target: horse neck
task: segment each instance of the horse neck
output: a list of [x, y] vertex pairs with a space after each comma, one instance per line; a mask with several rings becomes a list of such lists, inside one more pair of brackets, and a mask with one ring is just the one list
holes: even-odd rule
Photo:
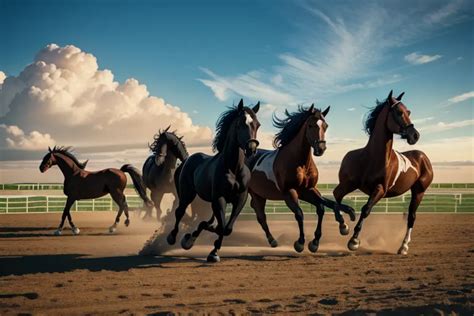
[[181, 161], [187, 160], [188, 156], [187, 152], [183, 144], [178, 140], [177, 142], [172, 144], [178, 154], [176, 155], [175, 156]]
[[237, 137], [232, 129], [227, 136], [227, 137], [222, 153], [224, 160], [224, 164], [226, 168], [235, 172], [238, 169], [244, 165], [245, 157], [244, 152], [239, 146], [237, 141]]
[[300, 129], [295, 137], [286, 145], [281, 148], [279, 151], [288, 152], [291, 158], [288, 163], [296, 166], [300, 166], [304, 165], [307, 166], [310, 164], [314, 164], [311, 154], [311, 147], [307, 140], [306, 135], [306, 131], [307, 123], [305, 122]]
[[392, 151], [393, 143], [393, 133], [388, 130], [386, 126], [386, 123], [388, 115], [388, 107], [385, 107], [379, 115], [377, 119], [376, 124], [372, 132], [368, 142], [365, 148], [366, 151], [373, 161], [371, 164], [374, 168], [383, 168], [387, 165], [390, 160], [390, 156]]
[[65, 178], [69, 178], [79, 170], [79, 167], [68, 157], [64, 155], [56, 153], [55, 155], [57, 162], [57, 164], [63, 174]]

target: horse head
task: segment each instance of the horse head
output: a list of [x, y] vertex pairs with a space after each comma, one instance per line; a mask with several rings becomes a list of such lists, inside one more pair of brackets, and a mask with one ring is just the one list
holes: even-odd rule
[[411, 122], [410, 117], [411, 112], [401, 100], [405, 92], [401, 93], [396, 99], [392, 95], [392, 91], [390, 91], [386, 101], [390, 108], [386, 123], [387, 129], [391, 132], [395, 134], [399, 134], [402, 138], [407, 140], [408, 144], [413, 145], [418, 141], [420, 136], [419, 132], [415, 129], [414, 124]]
[[244, 152], [247, 157], [249, 157], [255, 154], [259, 143], [257, 139], [257, 131], [260, 126], [260, 124], [257, 118], [256, 113], [259, 111], [260, 103], [259, 101], [255, 106], [251, 108], [243, 106], [243, 100], [241, 99], [237, 107], [238, 111], [238, 116], [236, 120], [235, 127], [236, 131], [237, 139], [239, 146]]
[[325, 120], [325, 117], [328, 113], [330, 109], [330, 105], [323, 111], [314, 108], [314, 104], [313, 103], [307, 111], [311, 113], [310, 114], [306, 122], [306, 136], [307, 140], [313, 149], [313, 154], [316, 156], [322, 156], [326, 149], [325, 133], [328, 127], [328, 125]]

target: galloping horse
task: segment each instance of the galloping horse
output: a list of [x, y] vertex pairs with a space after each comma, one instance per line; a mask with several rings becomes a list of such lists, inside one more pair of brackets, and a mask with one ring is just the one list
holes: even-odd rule
[[[183, 248], [190, 249], [203, 229], [214, 232], [219, 236], [214, 244], [214, 248], [207, 257], [207, 262], [219, 262], [218, 251], [221, 247], [224, 236], [230, 235], [235, 221], [247, 199], [247, 188], [250, 177], [250, 171], [245, 163], [245, 158], [255, 154], [258, 143], [256, 139], [257, 131], [260, 125], [256, 115], [259, 109], [260, 103], [251, 108], [243, 106], [243, 100], [240, 101], [237, 107], [233, 107], [221, 115], [217, 123], [216, 134], [213, 144], [213, 149], [218, 152], [214, 157], [201, 153], [192, 154], [175, 172], [175, 181], [179, 198], [179, 205], [175, 212], [176, 220], [174, 228], [167, 237], [168, 244], [175, 244], [179, 224], [189, 204], [194, 200], [197, 195], [204, 200], [212, 203], [213, 214], [210, 220], [201, 222], [196, 231], [183, 237], [181, 244]], [[225, 219], [225, 210], [228, 202], [232, 204], [232, 212], [226, 226]], [[217, 227], [211, 227], [215, 217], [217, 221]]]
[[416, 216], [416, 211], [423, 197], [433, 178], [433, 170], [429, 159], [423, 152], [416, 150], [400, 153], [392, 149], [393, 143], [393, 135], [398, 134], [411, 145], [415, 144], [420, 136], [410, 119], [410, 112], [401, 101], [404, 92], [396, 98], [392, 97], [391, 90], [385, 102], [377, 102], [376, 106], [369, 114], [365, 122], [365, 129], [369, 136], [368, 144], [363, 148], [348, 152], [342, 161], [339, 173], [339, 184], [333, 191], [336, 201], [340, 203], [344, 196], [358, 188], [369, 196], [367, 203], [362, 208], [360, 218], [354, 229], [354, 233], [348, 244], [348, 248], [353, 251], [359, 248], [360, 242], [358, 238], [364, 219], [368, 217], [372, 208], [381, 198], [398, 196], [411, 189], [411, 197], [406, 235], [398, 252], [400, 254], [407, 254], [412, 231]]
[[318, 180], [318, 170], [312, 158], [311, 148], [315, 156], [321, 156], [326, 149], [325, 132], [328, 127], [325, 118], [329, 111], [330, 107], [323, 111], [314, 108], [314, 104], [309, 108], [299, 107], [298, 111], [293, 113], [285, 112], [286, 118], [280, 119], [275, 116], [273, 120], [274, 126], [281, 129], [274, 139], [275, 150], [267, 150], [259, 149], [256, 155], [248, 160], [248, 164], [252, 171], [252, 175], [249, 185], [249, 192], [251, 196], [251, 205], [257, 214], [257, 219], [265, 233], [269, 244], [273, 247], [277, 247], [277, 242], [271, 234], [266, 221], [265, 208], [266, 200], [284, 200], [286, 204], [294, 214], [299, 227], [299, 239], [294, 243], [294, 247], [297, 252], [303, 251], [305, 240], [303, 225], [303, 212], [298, 202], [299, 198], [316, 206], [316, 210], [318, 217], [318, 224], [314, 234], [315, 238], [308, 245], [309, 250], [313, 252], [317, 251], [322, 232], [322, 221], [324, 213], [324, 205], [334, 209], [336, 219], [340, 224], [340, 234], [348, 235], [348, 227], [345, 223], [339, 211], [341, 209], [350, 215], [352, 220], [355, 220], [355, 214], [353, 209], [345, 205], [339, 205], [321, 196], [316, 187]]
[[[176, 167], [176, 163], [178, 159], [182, 162], [188, 158], [188, 154], [184, 143], [182, 137], [178, 137], [174, 132], [169, 132], [170, 126], [154, 136], [154, 142], [149, 146], [153, 154], [148, 157], [143, 166], [142, 171], [142, 177], [146, 187], [150, 189], [151, 193], [151, 198], [156, 209], [157, 220], [160, 220], [162, 212], [160, 208], [161, 201], [165, 193], [172, 193], [175, 198], [171, 210], [174, 210], [178, 204], [178, 199], [173, 177]], [[153, 206], [146, 209], [145, 218], [151, 218]]]
[[146, 190], [138, 170], [129, 164], [123, 165], [121, 169], [109, 168], [95, 172], [91, 172], [84, 170], [87, 162], [81, 164], [71, 152], [69, 147], [55, 147], [52, 149], [48, 147], [48, 153], [44, 156], [39, 168], [42, 173], [46, 172], [51, 166], [58, 165], [65, 178], [63, 191], [67, 198], [59, 227], [55, 232], [56, 235], [61, 235], [65, 219], [67, 218], [74, 234], [79, 234], [80, 230], [73, 224], [70, 209], [75, 201], [85, 199], [94, 199], [105, 195], [110, 194], [112, 198], [119, 206], [119, 210], [114, 223], [109, 229], [110, 232], [114, 232], [120, 220], [120, 217], [123, 211], [126, 217], [125, 224], [127, 227], [130, 223], [127, 203], [124, 192], [127, 182], [125, 172], [129, 172], [135, 188], [147, 206], [152, 206], [152, 202], [146, 197]]

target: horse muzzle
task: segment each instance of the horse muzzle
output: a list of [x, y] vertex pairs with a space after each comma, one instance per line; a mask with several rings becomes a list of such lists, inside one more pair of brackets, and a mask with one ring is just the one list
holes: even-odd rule
[[404, 128], [400, 134], [402, 139], [406, 139], [408, 143], [408, 144], [412, 145], [416, 144], [420, 137], [420, 136], [419, 132], [415, 129], [413, 124], [411, 124]]
[[314, 156], [322, 156], [324, 153], [326, 149], [326, 141], [322, 140], [318, 140], [314, 142], [313, 147], [313, 152]]
[[244, 151], [246, 156], [246, 157], [250, 157], [256, 154], [257, 148], [259, 144], [258, 140], [254, 139], [250, 139], [247, 143]]

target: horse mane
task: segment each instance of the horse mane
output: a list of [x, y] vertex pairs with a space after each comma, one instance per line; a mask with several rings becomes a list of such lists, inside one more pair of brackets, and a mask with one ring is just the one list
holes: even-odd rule
[[375, 127], [376, 123], [378, 117], [382, 111], [388, 100], [383, 101], [376, 100], [376, 106], [370, 109], [369, 111], [365, 116], [363, 125], [364, 127], [364, 131], [370, 136], [372, 133]]
[[214, 152], [219, 152], [223, 150], [226, 141], [227, 135], [229, 132], [232, 122], [237, 118], [239, 114], [239, 110], [237, 106], [232, 106], [234, 107], [229, 107], [227, 111], [226, 111], [220, 115], [216, 124], [216, 135], [214, 139], [212, 144], [212, 148]]
[[159, 141], [160, 137], [165, 137], [167, 141], [171, 143], [173, 149], [185, 159], [189, 156], [186, 146], [182, 139], [183, 137], [179, 137], [175, 131], [168, 132], [169, 127], [162, 131], [160, 129], [159, 132], [153, 136], [153, 143], [149, 145], [149, 149], [156, 155], [160, 150]]
[[[272, 120], [275, 127], [281, 129], [275, 136], [273, 142], [273, 146], [276, 148], [282, 147], [288, 144], [297, 134], [306, 120], [315, 113], [308, 109], [310, 108], [306, 108], [299, 104], [297, 112], [290, 112], [286, 109], [284, 113], [286, 117], [279, 119], [274, 113]], [[316, 109], [317, 113], [321, 111], [320, 109]]]
[[87, 159], [84, 163], [80, 163], [76, 157], [72, 154], [72, 147], [68, 146], [69, 147], [61, 146], [53, 146], [55, 147], [51, 150], [49, 151], [52, 153], [59, 153], [64, 155], [68, 157], [81, 169], [85, 169], [88, 161]]

